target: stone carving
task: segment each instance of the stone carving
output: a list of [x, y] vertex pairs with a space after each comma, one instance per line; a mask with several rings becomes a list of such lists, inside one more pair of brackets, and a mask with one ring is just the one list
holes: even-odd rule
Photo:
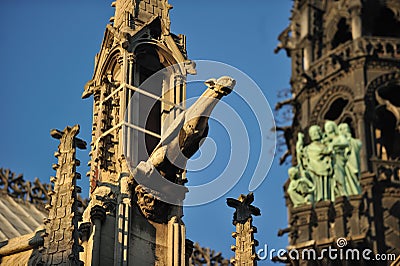
[[252, 215], [258, 216], [261, 215], [260, 209], [250, 204], [254, 201], [254, 196], [252, 192], [247, 195], [241, 194], [238, 200], [231, 198], [227, 198], [227, 205], [236, 209], [233, 219], [233, 223], [236, 227], [236, 231], [232, 235], [236, 240], [236, 245], [230, 248], [235, 252], [235, 258], [231, 260], [232, 264], [237, 265], [256, 265], [258, 258], [255, 251], [255, 247], [258, 246], [258, 241], [254, 239], [254, 235], [257, 231], [257, 228], [252, 225]]
[[[146, 212], [143, 214], [150, 217], [149, 211], [153, 208], [151, 202], [152, 197], [147, 195], [151, 192], [155, 196], [159, 198], [163, 197], [166, 201], [178, 204], [182, 201], [187, 190], [184, 186], [180, 186], [176, 189], [171, 189], [168, 183], [160, 177], [160, 176], [172, 182], [180, 184], [184, 183], [181, 177], [186, 165], [187, 160], [199, 149], [203, 139], [208, 135], [208, 120], [212, 111], [221, 98], [231, 92], [236, 83], [234, 79], [225, 76], [218, 79], [210, 79], [204, 83], [209, 87], [190, 108], [180, 114], [173, 122], [166, 131], [161, 140], [152, 153], [146, 162], [142, 161], [138, 165], [134, 170], [132, 174], [134, 178], [141, 186], [136, 192], [141, 210]], [[147, 193], [142, 192], [144, 187], [147, 192]], [[141, 197], [147, 197], [147, 199]]]
[[310, 177], [306, 177], [307, 173], [305, 173], [302, 176], [298, 167], [291, 167], [288, 171], [290, 182], [287, 191], [288, 194], [293, 203], [294, 207], [304, 204], [310, 204], [313, 200], [313, 193], [315, 189], [315, 186], [309, 178]]
[[42, 261], [39, 265], [53, 265], [58, 264], [79, 265], [83, 264], [79, 259], [79, 252], [84, 251], [79, 244], [79, 237], [78, 222], [81, 218], [78, 212], [78, 207], [81, 205], [76, 196], [80, 192], [80, 188], [76, 184], [76, 179], [81, 176], [76, 172], [76, 168], [79, 164], [79, 160], [76, 159], [76, 148], [85, 149], [87, 143], [76, 137], [79, 132], [79, 124], [72, 127], [66, 127], [63, 131], [51, 130], [51, 137], [61, 140], [56, 155], [58, 159], [58, 163], [52, 166], [56, 171], [56, 176], [51, 179], [54, 184], [54, 191], [50, 191], [51, 199], [46, 207], [49, 211], [49, 217], [44, 221], [46, 233], [44, 237], [44, 247], [41, 251], [42, 255]]
[[248, 219], [252, 217], [252, 215], [258, 216], [261, 215], [260, 210], [260, 209], [250, 204], [254, 201], [254, 194], [250, 192], [247, 196], [242, 194], [239, 198], [238, 200], [232, 198], [228, 198], [227, 200], [227, 204], [228, 206], [236, 209], [236, 210], [233, 217], [233, 223], [235, 224], [239, 222], [240, 223], [245, 223]]
[[146, 187], [141, 185], [136, 185], [135, 190], [137, 200], [137, 204], [142, 214], [148, 219], [158, 222], [165, 222], [168, 212], [167, 204], [160, 199], [160, 198], [156, 196], [158, 193]]
[[209, 248], [205, 248], [200, 246], [198, 242], [193, 245], [194, 249], [190, 258], [189, 259], [189, 265], [192, 266], [200, 266], [204, 265], [209, 266], [226, 266], [230, 265], [228, 260], [223, 258], [221, 252], [217, 252]]
[[295, 46], [291, 37], [291, 26], [289, 26], [278, 36], [278, 40], [279, 42], [277, 46], [274, 50], [274, 53], [278, 53], [281, 49], [285, 49], [287, 56], [290, 56], [290, 53], [292, 49], [294, 49]]
[[136, 186], [135, 190], [137, 197], [137, 203], [142, 213], [145, 217], [150, 219], [153, 218], [154, 211], [154, 207], [156, 199], [155, 196], [150, 193], [149, 192], [146, 188], [140, 185]]
[[304, 146], [304, 135], [299, 132], [296, 148], [298, 167], [289, 169], [290, 183], [288, 189], [288, 193], [295, 207], [304, 204], [316, 202], [323, 200], [329, 200], [334, 201], [336, 197], [355, 195], [359, 194], [361, 191], [359, 179], [360, 171], [360, 157], [361, 141], [352, 137], [350, 128], [348, 124], [343, 123], [338, 126], [332, 121], [326, 121], [323, 133], [320, 127], [316, 125], [312, 125], [309, 129], [309, 136], [311, 141], [308, 145]]
[[332, 160], [333, 166], [333, 173], [332, 177], [330, 181], [330, 189], [331, 187], [330, 195], [330, 199], [333, 200], [335, 196], [343, 196], [347, 195], [345, 191], [344, 183], [345, 175], [345, 149], [348, 148], [348, 144], [347, 139], [343, 136], [339, 134], [337, 126], [335, 122], [331, 121], [326, 121], [324, 127], [325, 132], [323, 142], [328, 148], [331, 153]]
[[324, 199], [330, 199], [330, 180], [333, 172], [333, 168], [331, 154], [332, 153], [326, 145], [322, 143], [322, 137], [323, 137], [321, 129], [319, 126], [314, 125], [309, 128], [309, 135], [311, 142], [310, 144], [304, 147], [303, 140], [303, 134], [299, 132], [298, 142], [296, 145], [296, 151], [299, 158], [299, 164], [302, 171], [307, 172], [310, 176], [315, 186], [314, 196], [314, 200], [317, 201]]

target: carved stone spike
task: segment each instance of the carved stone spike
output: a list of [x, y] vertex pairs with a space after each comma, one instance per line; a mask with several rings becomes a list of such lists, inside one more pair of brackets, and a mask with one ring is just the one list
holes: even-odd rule
[[252, 215], [258, 216], [261, 215], [259, 208], [255, 207], [251, 204], [254, 200], [254, 196], [252, 192], [247, 195], [241, 195], [238, 200], [231, 198], [227, 198], [227, 205], [236, 209], [234, 215], [233, 224], [236, 225], [236, 232], [232, 234], [236, 241], [236, 245], [230, 248], [235, 252], [235, 257], [232, 261], [236, 265], [257, 265], [257, 256], [254, 247], [258, 245], [258, 241], [254, 239], [254, 234], [257, 230], [252, 224]]
[[77, 142], [82, 148], [85, 142], [76, 138], [76, 136], [79, 132], [79, 124], [72, 127], [66, 127], [63, 131], [55, 130], [50, 131], [52, 136], [60, 140], [58, 160], [58, 164], [55, 164], [56, 174], [53, 193], [50, 193], [51, 197], [51, 203], [46, 206], [49, 211], [49, 218], [44, 226], [47, 234], [44, 238], [44, 246], [47, 248], [42, 250], [42, 264], [47, 265], [59, 264], [78, 265], [82, 264], [79, 260], [79, 252], [83, 251], [79, 244], [78, 220], [80, 219], [79, 211], [80, 203], [78, 199], [78, 195], [80, 188], [76, 186], [76, 177], [77, 179], [76, 167], [78, 165], [76, 158], [76, 152]]
[[246, 222], [252, 215], [258, 216], [261, 215], [260, 210], [260, 209], [250, 204], [254, 201], [254, 197], [253, 193], [250, 193], [246, 196], [242, 194], [239, 198], [238, 200], [232, 198], [228, 198], [227, 200], [227, 204], [228, 206], [236, 209], [235, 214], [234, 212], [233, 224], [236, 224], [237, 222], [242, 223]]

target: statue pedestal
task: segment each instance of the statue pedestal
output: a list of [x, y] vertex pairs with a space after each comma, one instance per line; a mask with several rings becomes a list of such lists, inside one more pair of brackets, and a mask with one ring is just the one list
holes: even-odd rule
[[314, 220], [315, 215], [314, 212], [313, 207], [310, 203], [309, 205], [303, 205], [292, 209], [292, 218], [293, 216], [296, 220], [296, 224], [298, 229], [298, 235], [297, 239], [295, 239], [293, 244], [300, 243], [307, 241], [312, 239], [311, 234], [312, 236], [312, 227], [314, 224]]
[[[352, 208], [352, 212], [348, 222], [349, 224], [348, 228], [349, 227], [350, 229], [349, 234], [353, 236], [361, 235], [363, 233], [361, 228], [365, 226], [361, 226], [362, 218], [367, 218], [363, 214], [361, 209], [362, 207], [363, 200], [363, 196], [361, 195], [352, 195], [348, 197], [348, 200]], [[364, 221], [368, 224], [368, 220]]]
[[335, 214], [334, 233], [336, 238], [347, 236], [348, 232], [347, 221], [348, 223], [348, 217], [351, 216], [351, 210], [352, 208], [349, 203], [347, 197], [343, 196], [336, 198], [334, 204]]
[[330, 223], [332, 211], [332, 205], [331, 201], [320, 201], [315, 204], [315, 210], [317, 221], [317, 225], [314, 231], [313, 232], [313, 239], [318, 240], [324, 240], [329, 239], [330, 235]]

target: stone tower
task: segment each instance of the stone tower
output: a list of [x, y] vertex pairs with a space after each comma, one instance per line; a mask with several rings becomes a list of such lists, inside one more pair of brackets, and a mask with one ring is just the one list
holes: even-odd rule
[[[131, 173], [129, 169], [148, 157], [159, 142], [163, 131], [174, 118], [184, 109], [183, 102], [185, 98], [185, 77], [189, 68], [186, 59], [185, 36], [170, 33], [169, 10], [173, 7], [165, 0], [144, 0], [140, 1], [118, 0], [111, 4], [115, 9], [115, 16], [110, 18], [110, 24], [107, 25], [100, 51], [96, 56], [93, 78], [86, 84], [82, 98], [93, 97], [93, 120], [90, 168], [90, 203], [83, 216], [83, 221], [80, 226], [82, 234], [82, 245], [85, 251], [81, 255], [81, 260], [90, 265], [183, 265], [185, 258], [185, 227], [181, 220], [182, 208], [162, 203], [146, 188], [132, 181]], [[152, 75], [169, 66], [174, 66], [165, 70], [149, 83], [143, 84]], [[183, 183], [183, 174], [173, 181]], [[162, 213], [154, 213], [154, 209]]]
[[[389, 1], [369, 0], [294, 0], [290, 24], [278, 38], [280, 42], [276, 50], [284, 49], [292, 61], [291, 84], [292, 98], [280, 103], [277, 107], [291, 106], [293, 111], [293, 120], [290, 127], [282, 127], [288, 146], [288, 154], [292, 154], [292, 167], [289, 173], [291, 177], [284, 186], [289, 222], [289, 227], [280, 231], [280, 235], [289, 233], [289, 251], [295, 248], [299, 250], [312, 249], [318, 252], [325, 248], [331, 247], [347, 249], [354, 248], [361, 250], [368, 249], [372, 250], [371, 257], [375, 254], [391, 254], [400, 255], [400, 144], [400, 2], [396, 0]], [[310, 170], [312, 162], [304, 167], [304, 157], [299, 153], [313, 142], [324, 143], [319, 146], [334, 147], [325, 155], [319, 154], [321, 161], [329, 165], [325, 174]], [[330, 123], [334, 126], [342, 123], [348, 132], [346, 148], [341, 149], [326, 140], [329, 132], [320, 130], [320, 137], [309, 137], [307, 133], [313, 125], [321, 128]], [[350, 167], [350, 143], [361, 143], [355, 157], [357, 163], [351, 175], [348, 171]], [[288, 257], [287, 262], [315, 264], [319, 263], [303, 260], [293, 260]], [[340, 193], [340, 171], [344, 171], [342, 177], [344, 190]], [[347, 188], [349, 176], [353, 176], [353, 180], [356, 184]], [[332, 187], [320, 185], [335, 179], [335, 183]], [[358, 265], [361, 261], [351, 260], [347, 263]], [[300, 188], [299, 184], [306, 184], [306, 189]], [[347, 241], [344, 246], [338, 239]], [[314, 127], [309, 133], [319, 131]], [[363, 263], [373, 263], [364, 259]], [[389, 259], [380, 263], [387, 264]], [[317, 156], [310, 155], [311, 160]], [[324, 261], [332, 261], [325, 257]]]

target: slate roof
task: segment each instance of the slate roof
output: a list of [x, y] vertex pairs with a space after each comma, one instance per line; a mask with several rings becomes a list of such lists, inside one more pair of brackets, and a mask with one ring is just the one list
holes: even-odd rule
[[24, 201], [21, 199], [14, 198], [9, 195], [5, 193], [0, 193], [0, 242], [5, 240], [23, 235], [34, 232], [39, 226], [43, 225], [43, 221], [47, 216], [47, 212], [36, 206], [35, 204]]

